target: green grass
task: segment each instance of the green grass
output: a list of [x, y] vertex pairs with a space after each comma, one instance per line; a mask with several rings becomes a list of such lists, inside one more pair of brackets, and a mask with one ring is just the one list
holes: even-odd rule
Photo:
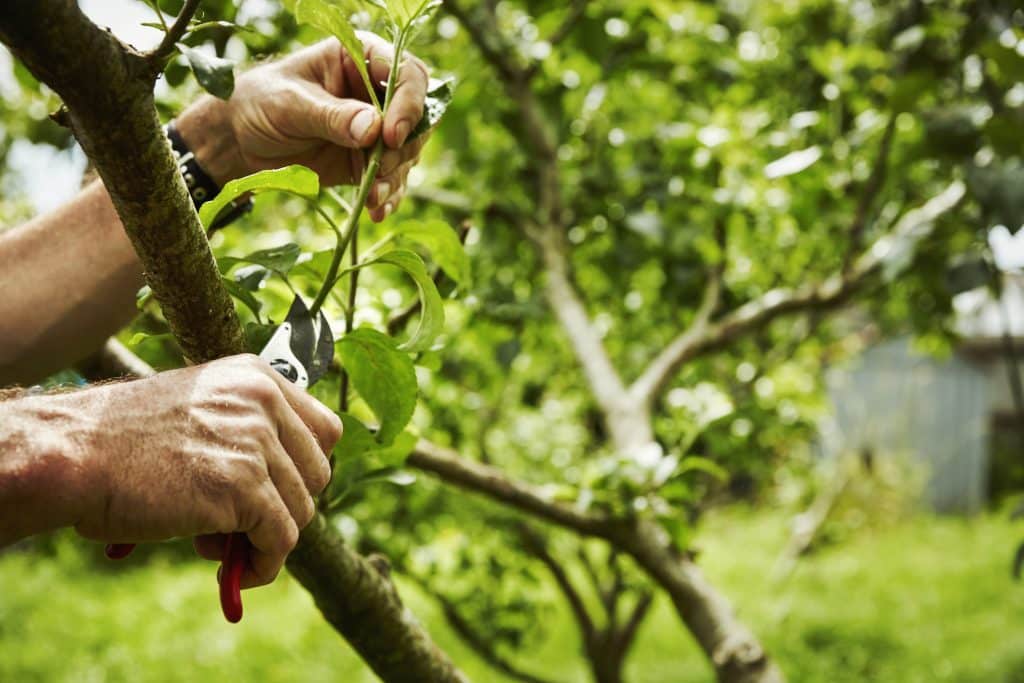
[[[701, 561], [710, 579], [731, 598], [743, 620], [757, 632], [793, 682], [891, 682], [1024, 683], [1024, 587], [1009, 579], [1009, 558], [1024, 529], [994, 515], [975, 519], [922, 518], [885, 531], [866, 533], [806, 558], [784, 584], [773, 580], [772, 568], [785, 539], [785, 520], [781, 515], [732, 512], [709, 519], [700, 533]], [[55, 557], [13, 551], [0, 557], [0, 681], [177, 681], [181, 680], [344, 681], [355, 683], [375, 680], [338, 636], [320, 619], [307, 594], [291, 579], [282, 577], [271, 587], [246, 593], [246, 618], [237, 627], [226, 624], [218, 613], [213, 564], [179, 561], [159, 556], [145, 563], [134, 559], [109, 571], [80, 549], [86, 542], [68, 538], [57, 541]], [[659, 602], [646, 623], [628, 663], [628, 679], [636, 683], [685, 683], [711, 680], [708, 667], [665, 601]], [[520, 658], [524, 665], [561, 682], [588, 681], [575, 630], [565, 611], [553, 617], [540, 649]], [[407, 602], [474, 681], [507, 681], [481, 663], [440, 623], [436, 609], [421, 596], [405, 588]]]

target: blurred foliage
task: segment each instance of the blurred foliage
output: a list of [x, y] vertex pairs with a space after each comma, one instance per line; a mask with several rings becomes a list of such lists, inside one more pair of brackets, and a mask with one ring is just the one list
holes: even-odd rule
[[[866, 680], [914, 683], [985, 683], [1018, 681], [1024, 673], [1024, 640], [1019, 625], [1024, 596], [1009, 579], [1007, 550], [1021, 529], [1001, 515], [970, 520], [921, 518], [881, 529], [805, 558], [785, 586], [773, 584], [770, 569], [789, 532], [787, 518], [775, 512], [735, 510], [711, 516], [695, 540], [708, 578], [743, 605], [744, 619], [755, 628], [792, 680], [807, 683], [861, 683]], [[343, 680], [370, 683], [376, 679], [321, 618], [307, 593], [286, 574], [269, 587], [247, 593], [247, 608], [253, 617], [227, 629], [212, 594], [214, 564], [158, 557], [143, 567], [118, 566], [116, 570], [96, 571], [103, 558], [101, 547], [64, 534], [50, 541], [56, 550], [47, 556], [14, 552], [0, 553], [0, 680], [57, 683], [99, 680], [111, 682], [218, 681], [229, 678], [275, 682]], [[677, 617], [666, 600], [659, 600], [642, 630], [626, 670], [627, 679], [648, 683], [705, 683], [711, 674], [699, 650], [677, 626]], [[581, 647], [566, 606], [558, 601], [544, 616], [547, 636], [514, 661], [562, 683], [589, 681], [584, 663], [573, 656]], [[404, 598], [443, 648], [453, 655], [472, 680], [505, 683], [513, 681], [480, 662], [447, 627], [432, 601], [398, 575]], [[553, 600], [557, 591], [546, 577], [533, 590]]]
[[[656, 407], [655, 429], [662, 452], [646, 463], [609, 451], [602, 424], [567, 343], [543, 302], [538, 257], [520, 229], [537, 209], [525, 129], [515, 118], [513, 97], [536, 97], [554, 136], [574, 278], [610, 353], [628, 381], [636, 377], [657, 351], [692, 321], [709, 274], [724, 267], [724, 308], [733, 309], [776, 288], [823, 280], [954, 178], [966, 179], [972, 199], [915, 247], [911, 269], [858, 297], [865, 318], [881, 333], [914, 332], [935, 349], [952, 343], [948, 267], [983, 250], [988, 229], [999, 222], [1016, 231], [1024, 221], [1020, 131], [1024, 129], [1024, 13], [1013, 0], [704, 2], [593, 0], [560, 45], [547, 41], [566, 15], [565, 1], [510, 0], [475, 5], [469, 13], [493, 10], [513, 58], [537, 69], [528, 95], [505, 87], [451, 15], [427, 27], [412, 50], [458, 84], [455, 98], [411, 180], [414, 198], [381, 227], [365, 227], [364, 246], [412, 220], [466, 224], [474, 274], [459, 300], [445, 300], [447, 327], [437, 349], [419, 354], [415, 370], [422, 395], [412, 420], [415, 431], [543, 487], [554, 498], [625, 514], [654, 515], [684, 548], [691, 545], [700, 518], [717, 503], [738, 498], [764, 501], [780, 465], [806, 466], [793, 458], [814, 435], [823, 409], [823, 367], [859, 348], [858, 324], [814, 312], [777, 321], [721, 351], [686, 364]], [[784, 597], [749, 580], [758, 570], [724, 545], [710, 567], [754, 620], [793, 680], [987, 680], [1019, 674], [1023, 664], [1003, 637], [1013, 621], [977, 614], [975, 604], [1005, 604], [999, 523], [943, 523], [933, 528], [901, 527], [885, 537], [880, 555], [861, 540], [796, 579]], [[346, 497], [336, 525], [353, 543], [386, 553], [431, 590], [461, 602], [490, 639], [511, 650], [567, 630], [543, 617], [559, 604], [538, 564], [522, 554], [507, 511], [447, 491], [434, 481], [387, 477]], [[211, 29], [188, 40], [246, 65], [322, 37], [269, 1], [206, 0], [201, 19], [233, 21], [252, 30]], [[332, 246], [332, 234], [296, 199], [260, 197], [256, 212], [212, 237], [220, 258], [293, 243], [315, 255]], [[69, 138], [45, 117], [57, 102], [16, 66], [0, 111], [2, 153], [15, 138], [66, 147]], [[360, 280], [355, 323], [380, 327], [415, 299], [415, 289], [398, 273], [382, 269]], [[150, 305], [122, 338], [145, 332], [134, 350], [161, 369], [182, 363], [155, 309]], [[172, 62], [158, 91], [160, 111], [170, 117], [199, 93], [183, 58]], [[640, 680], [681, 680], [674, 648], [658, 650], [666, 612], [642, 631], [638, 652], [660, 652], [650, 663], [673, 661], [668, 673], [644, 672]], [[282, 319], [292, 292], [272, 277], [259, 290], [269, 319]], [[764, 541], [752, 531], [721, 537], [754, 554]], [[891, 125], [885, 182], [874, 188], [871, 181]], [[325, 380], [313, 393], [337, 406], [337, 385]], [[576, 540], [558, 537], [554, 551], [567, 559], [578, 551]], [[469, 211], [433, 200], [454, 191]], [[856, 493], [855, 509], [880, 492], [870, 487]], [[976, 616], [942, 630], [949, 613]], [[999, 649], [980, 662], [971, 647]], [[371, 15], [360, 13], [355, 23], [375, 29]], [[176, 12], [181, 0], [160, 0], [165, 11]], [[961, 559], [972, 553], [984, 562], [972, 568]], [[963, 572], [960, 584], [947, 579], [944, 570]]]

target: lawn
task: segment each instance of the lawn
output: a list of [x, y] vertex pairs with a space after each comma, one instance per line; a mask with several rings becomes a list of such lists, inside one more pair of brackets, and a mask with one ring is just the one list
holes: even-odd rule
[[[771, 570], [786, 536], [786, 519], [779, 514], [732, 511], [709, 519], [698, 536], [702, 563], [711, 579], [732, 598], [743, 619], [759, 634], [793, 682], [891, 681], [901, 683], [944, 681], [991, 683], [1024, 681], [1024, 588], [1009, 577], [1009, 557], [1024, 528], [995, 515], [969, 519], [924, 517], [889, 529], [863, 534], [805, 558], [788, 581], [777, 583]], [[247, 617], [236, 627], [223, 622], [215, 599], [214, 566], [157, 555], [146, 561], [136, 559], [108, 570], [83, 542], [70, 536], [56, 539], [51, 555], [9, 551], [0, 558], [0, 681], [175, 681], [179, 680], [344, 681], [355, 683], [376, 680], [320, 618], [307, 595], [295, 581], [284, 576], [269, 588], [247, 593]], [[678, 683], [710, 680], [708, 668], [664, 600], [651, 612], [628, 664], [628, 678], [635, 683]], [[588, 681], [569, 615], [560, 613], [540, 649], [518, 659], [524, 666], [559, 681]], [[404, 586], [407, 601], [474, 681], [508, 681], [482, 664], [443, 626], [429, 601]]]

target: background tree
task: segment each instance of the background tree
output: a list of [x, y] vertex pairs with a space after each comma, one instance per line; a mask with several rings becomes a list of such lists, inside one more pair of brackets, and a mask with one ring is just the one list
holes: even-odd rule
[[[653, 600], [667, 595], [722, 681], [778, 681], [782, 676], [756, 637], [737, 620], [727, 600], [703, 577], [691, 538], [704, 513], [717, 503], [760, 495], [779, 466], [813, 434], [822, 403], [822, 366], [852, 349], [849, 322], [830, 315], [854, 304], [883, 332], [913, 330], [934, 348], [949, 344], [950, 298], [944, 275], [954, 258], [979, 252], [991, 224], [1021, 225], [1019, 146], [1024, 60], [1017, 49], [1024, 16], [1010, 3], [778, 3], [445, 2], [442, 20], [426, 30], [418, 52], [459, 85], [413, 191], [418, 203], [392, 221], [462, 225], [475, 272], [461, 299], [446, 301], [448, 344], [416, 356], [421, 401], [412, 422], [420, 437], [404, 466], [437, 476], [438, 483], [389, 469], [404, 462], [405, 452], [344, 457], [330, 512], [349, 544], [380, 554], [436, 597], [452, 626], [486, 661], [521, 680], [545, 680], [526, 655], [544, 634], [543, 617], [555, 598], [538, 587], [552, 580], [579, 628], [581, 648], [596, 681], [621, 681], [626, 655]], [[221, 256], [294, 240], [315, 255], [329, 244], [302, 205], [288, 200], [213, 238]], [[320, 35], [278, 10], [247, 18], [260, 30], [234, 33], [225, 26], [185, 39], [227, 52], [259, 56]], [[418, 318], [412, 291], [402, 278], [377, 273], [359, 284], [353, 322], [400, 334]], [[327, 614], [345, 592], [330, 566], [346, 556], [360, 572], [369, 566], [333, 539], [322, 566], [299, 551], [295, 567], [323, 566], [314, 587]], [[173, 86], [157, 107], [171, 114], [193, 89], [184, 60], [174, 59], [164, 74]], [[136, 349], [158, 368], [179, 362], [166, 338], [150, 337]], [[236, 3], [203, 3], [204, 19], [237, 20]], [[125, 336], [162, 331], [161, 315], [150, 311]], [[24, 127], [41, 139], [66, 140], [38, 121]], [[434, 277], [442, 293], [455, 288], [443, 267]], [[338, 386], [327, 384], [322, 397], [338, 406]], [[273, 311], [276, 290], [257, 294]], [[372, 17], [360, 10], [355, 22], [372, 28]], [[264, 228], [287, 224], [288, 237]], [[331, 622], [366, 623], [335, 615]]]

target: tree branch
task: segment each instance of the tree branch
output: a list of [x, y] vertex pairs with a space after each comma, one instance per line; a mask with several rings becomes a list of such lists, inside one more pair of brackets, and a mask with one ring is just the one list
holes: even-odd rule
[[498, 71], [505, 80], [512, 81], [518, 80], [523, 76], [521, 68], [510, 59], [509, 55], [514, 54], [500, 38], [501, 34], [498, 30], [490, 30], [473, 19], [468, 10], [464, 9], [454, 0], [443, 0], [443, 5], [448, 12], [457, 19], [467, 31], [485, 59]]
[[623, 652], [627, 651], [635, 637], [639, 627], [648, 613], [653, 601], [654, 594], [650, 591], [645, 591], [639, 598], [637, 602], [634, 606], [627, 621], [619, 631], [615, 634], [615, 645]]
[[425, 592], [439, 604], [447, 622], [459, 637], [482, 659], [490, 666], [512, 678], [527, 683], [553, 683], [553, 681], [539, 677], [522, 670], [500, 654], [492, 642], [478, 632], [473, 623], [459, 611], [457, 604], [439, 592], [434, 590], [418, 577], [411, 574], [405, 574], [411, 579]]
[[651, 363], [630, 388], [630, 394], [650, 405], [658, 397], [672, 377], [684, 363], [698, 356], [723, 347], [753, 330], [761, 328], [783, 315], [804, 311], [831, 309], [843, 304], [882, 270], [895, 251], [909, 249], [929, 233], [935, 220], [953, 209], [964, 196], [965, 189], [961, 181], [955, 181], [923, 205], [904, 214], [890, 234], [881, 238], [858, 258], [849, 269], [819, 282], [789, 290], [780, 289], [772, 290], [697, 331], [689, 329], [672, 341]]
[[162, 70], [165, 60], [174, 50], [176, 45], [184, 35], [192, 18], [197, 10], [201, 0], [186, 0], [176, 20], [167, 31], [160, 44], [145, 56], [158, 71]]
[[548, 38], [547, 40], [553, 47], [557, 46], [570, 35], [584, 15], [589, 0], [572, 0], [568, 13], [561, 24], [556, 29]]
[[562, 566], [555, 559], [548, 550], [545, 538], [537, 531], [524, 523], [519, 528], [525, 551], [543, 563], [552, 575], [566, 599], [575, 618], [583, 634], [585, 642], [589, 647], [594, 643], [597, 636], [597, 630], [583, 600]]
[[885, 182], [888, 168], [888, 162], [894, 137], [896, 117], [891, 116], [883, 133], [876, 159], [868, 178], [860, 194], [854, 217], [849, 229], [849, 246], [842, 269], [847, 270], [852, 266], [855, 255], [861, 248], [869, 214]]
[[520, 510], [588, 535], [603, 536], [607, 531], [606, 527], [612, 522], [606, 517], [580, 511], [569, 505], [554, 501], [537, 489], [527, 484], [516, 482], [494, 467], [480, 464], [462, 457], [455, 452], [421, 438], [406, 461], [407, 466], [435, 474], [443, 480], [469, 490], [475, 491]]
[[[571, 0], [568, 12], [561, 23], [546, 40], [554, 48], [564, 41], [575, 29], [585, 12], [589, 0]], [[526, 80], [532, 79], [536, 74], [543, 63], [540, 59], [532, 63], [525, 71], [525, 76]]]

